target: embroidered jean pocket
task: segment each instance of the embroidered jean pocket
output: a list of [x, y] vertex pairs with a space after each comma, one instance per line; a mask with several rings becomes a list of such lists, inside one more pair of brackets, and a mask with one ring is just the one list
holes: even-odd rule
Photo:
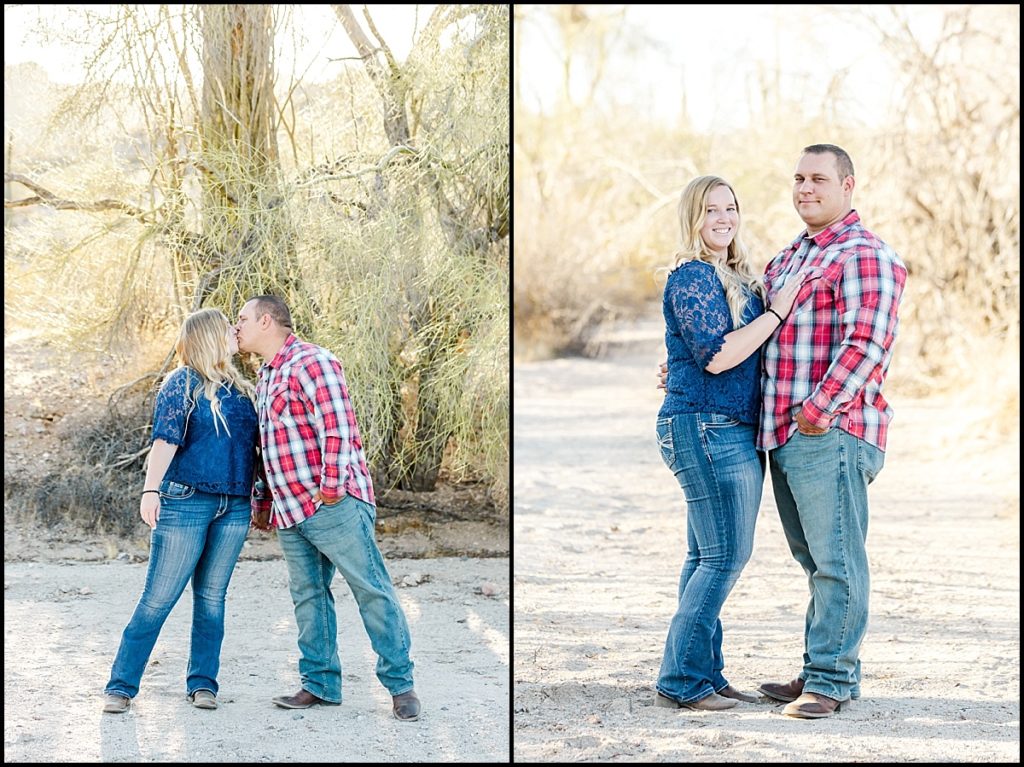
[[656, 433], [658, 445], [662, 458], [666, 465], [671, 469], [675, 460], [675, 455], [672, 431], [672, 418], [658, 418], [656, 425]]

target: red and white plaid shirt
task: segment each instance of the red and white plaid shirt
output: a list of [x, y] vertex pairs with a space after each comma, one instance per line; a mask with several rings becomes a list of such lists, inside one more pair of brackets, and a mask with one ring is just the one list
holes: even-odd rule
[[[277, 528], [292, 527], [315, 513], [320, 505], [313, 497], [318, 490], [330, 497], [349, 494], [375, 506], [374, 494], [357, 424], [340, 362], [328, 350], [289, 335], [276, 356], [259, 370], [256, 392], [263, 460], [267, 473], [267, 483], [273, 500], [271, 522]], [[253, 498], [253, 510], [265, 509], [270, 500]]]
[[808, 273], [789, 317], [763, 347], [762, 400], [758, 447], [766, 451], [782, 446], [796, 430], [795, 414], [800, 410], [811, 423], [823, 428], [836, 427], [884, 450], [892, 409], [881, 394], [898, 326], [898, 307], [908, 273], [897, 253], [861, 225], [858, 213], [853, 209], [842, 220], [809, 238], [804, 232], [766, 266], [765, 281], [770, 303], [789, 275], [805, 269]]

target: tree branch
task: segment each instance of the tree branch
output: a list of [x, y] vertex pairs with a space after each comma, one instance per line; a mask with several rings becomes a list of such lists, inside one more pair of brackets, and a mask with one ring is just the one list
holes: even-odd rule
[[402, 145], [392, 147], [376, 164], [357, 171], [342, 174], [331, 172], [317, 174], [316, 169], [306, 172], [305, 179], [296, 184], [296, 188], [299, 189], [315, 185], [325, 181], [353, 179], [369, 173], [380, 173], [398, 154], [409, 154], [414, 156], [418, 154], [413, 148]]
[[5, 183], [17, 182], [34, 192], [36, 196], [19, 200], [5, 201], [5, 210], [43, 204], [59, 210], [78, 210], [94, 212], [109, 210], [120, 210], [146, 223], [146, 213], [139, 208], [119, 200], [105, 199], [89, 202], [82, 202], [60, 198], [25, 176], [21, 174], [5, 173]]
[[[410, 143], [410, 136], [405, 109], [405, 95], [400, 83], [401, 71], [370, 20], [371, 26], [381, 43], [380, 49], [374, 47], [356, 19], [349, 5], [331, 5], [364, 63], [367, 73], [382, 99], [384, 108], [384, 122], [385, 132], [392, 145], [405, 145]], [[378, 50], [382, 51], [389, 62], [390, 72], [378, 61], [375, 54]]]
[[401, 71], [390, 49], [377, 29], [369, 13], [368, 9], [364, 4], [363, 9], [363, 15], [372, 33], [377, 40], [380, 46], [377, 50], [382, 52], [387, 60], [391, 75], [393, 81], [397, 81], [401, 75]]
[[371, 80], [382, 97], [386, 100], [392, 96], [388, 82], [388, 78], [384, 69], [376, 59], [375, 54], [378, 49], [374, 47], [358, 23], [349, 5], [339, 5], [332, 6], [338, 18], [363, 61]]

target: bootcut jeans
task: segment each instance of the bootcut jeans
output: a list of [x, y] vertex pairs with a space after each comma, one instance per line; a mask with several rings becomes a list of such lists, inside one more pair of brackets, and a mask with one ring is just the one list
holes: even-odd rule
[[822, 435], [806, 435], [796, 431], [784, 445], [769, 452], [774, 496], [791, 553], [807, 574], [810, 597], [805, 616], [803, 667], [798, 677], [804, 679], [804, 692], [815, 692], [840, 701], [860, 697], [861, 667], [859, 651], [867, 629], [870, 584], [866, 542], [868, 523], [867, 488], [884, 466], [884, 451], [834, 426]]
[[413, 689], [413, 663], [410, 658], [411, 639], [408, 625], [374, 536], [375, 507], [348, 494], [333, 505], [322, 505], [312, 516], [294, 526], [277, 531], [289, 572], [289, 585], [298, 629], [300, 687], [326, 701], [340, 704], [342, 700], [342, 679], [337, 637], [337, 616], [331, 585], [336, 571], [340, 571], [355, 597], [364, 626], [377, 657], [376, 676], [393, 697]]
[[224, 635], [226, 592], [250, 524], [250, 502], [248, 497], [203, 492], [179, 482], [164, 481], [161, 485], [159, 519], [151, 534], [150, 560], [143, 592], [122, 637], [105, 692], [131, 698], [137, 695], [141, 678], [162, 627], [190, 580], [193, 593], [193, 613], [190, 652], [185, 691], [190, 696], [203, 688], [217, 695], [221, 647]]
[[696, 702], [726, 687], [722, 649], [723, 631], [719, 613], [752, 552], [755, 524], [764, 480], [764, 456], [755, 448], [756, 426], [720, 414], [693, 413], [657, 419], [656, 429], [662, 457], [682, 488], [686, 499], [687, 551], [678, 586], [678, 608], [670, 623], [656, 689], [667, 697], [682, 703]]

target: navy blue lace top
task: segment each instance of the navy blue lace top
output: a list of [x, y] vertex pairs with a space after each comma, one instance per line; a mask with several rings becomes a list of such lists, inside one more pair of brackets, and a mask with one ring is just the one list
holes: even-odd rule
[[[735, 329], [722, 285], [712, 265], [700, 261], [690, 261], [682, 264], [670, 273], [664, 290], [663, 311], [666, 323], [666, 344], [668, 355], [667, 392], [658, 417], [699, 412], [715, 413], [731, 417], [748, 424], [757, 424], [761, 400], [760, 386], [761, 354], [760, 348], [738, 365], [716, 375], [705, 371], [706, 366], [722, 347], [725, 335]], [[750, 293], [743, 317], [746, 323], [763, 313], [763, 302], [756, 294]]]
[[[154, 440], [158, 438], [179, 447], [162, 479], [187, 485], [204, 492], [232, 495], [250, 496], [257, 442], [257, 420], [254, 406], [249, 398], [234, 388], [220, 387], [217, 393], [223, 415], [230, 429], [230, 437], [220, 421], [214, 426], [214, 416], [202, 388], [203, 380], [197, 371], [181, 366], [169, 375], [157, 395], [152, 434]], [[197, 401], [192, 395], [197, 386], [200, 390]]]

